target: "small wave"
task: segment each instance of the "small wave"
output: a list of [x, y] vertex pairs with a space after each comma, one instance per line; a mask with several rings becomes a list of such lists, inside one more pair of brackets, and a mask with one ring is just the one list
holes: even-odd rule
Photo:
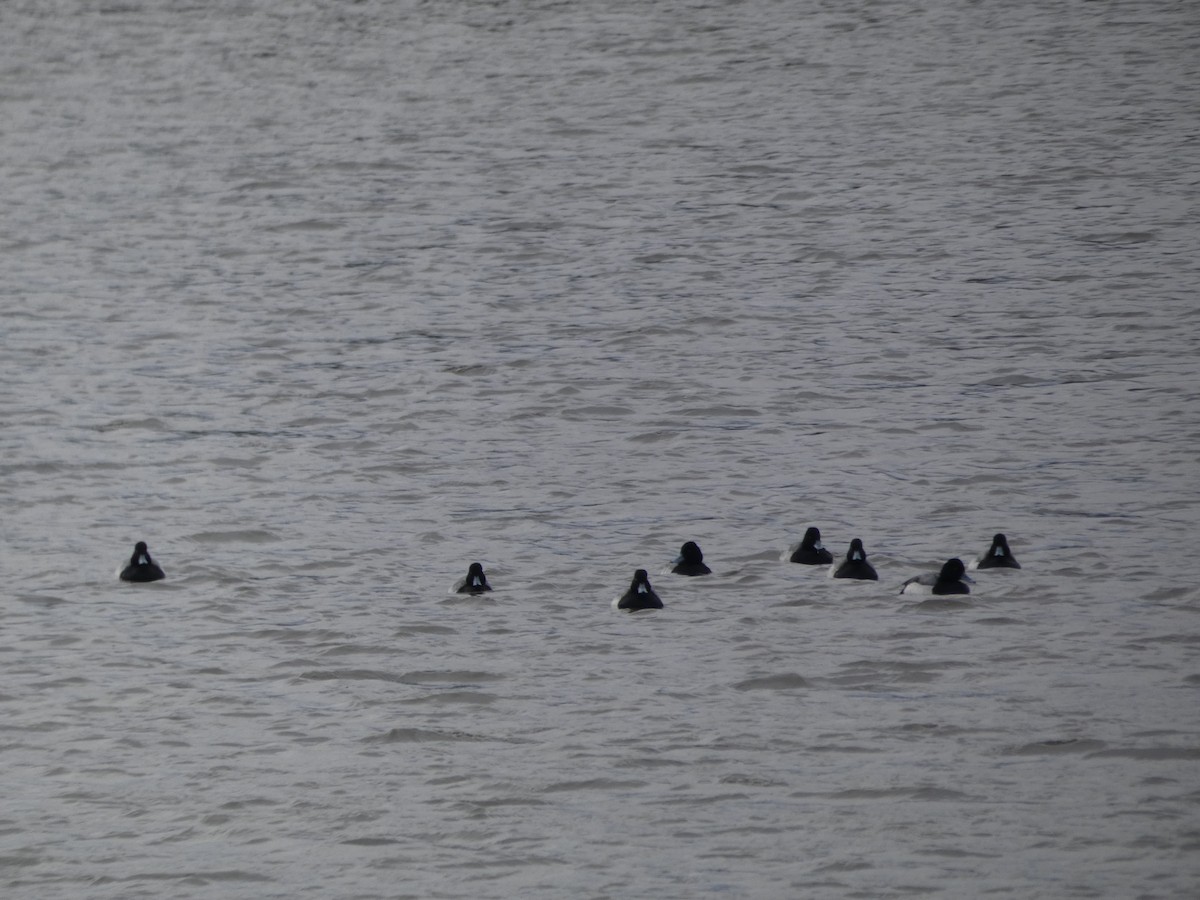
[[374, 670], [348, 669], [341, 670], [315, 671], [308, 671], [301, 673], [299, 677], [309, 680], [321, 681], [330, 680], [365, 680], [398, 683], [412, 683], [402, 675]]
[[887, 788], [857, 788], [825, 793], [812, 793], [800, 792], [793, 796], [813, 796], [842, 801], [865, 801], [885, 799], [909, 799], [925, 801], [958, 801], [970, 799], [969, 795], [959, 791], [932, 786], [915, 786], [911, 787]]
[[499, 738], [494, 738], [462, 731], [444, 731], [431, 729], [413, 728], [393, 728], [383, 734], [373, 735], [363, 739], [363, 743], [411, 743], [434, 742], [483, 742], [504, 740]]
[[392, 637], [403, 637], [421, 634], [440, 634], [444, 635], [455, 634], [456, 630], [450, 627], [437, 625], [407, 625], [399, 628], [392, 632]]
[[469, 691], [445, 691], [410, 699], [402, 702], [410, 704], [460, 704], [482, 706], [492, 704], [499, 698], [495, 695], [481, 692]]
[[1102, 757], [1111, 757], [1150, 761], [1181, 760], [1195, 761], [1200, 759], [1200, 747], [1154, 747], [1150, 748], [1118, 748], [1101, 750], [1088, 754], [1089, 758]]
[[1103, 741], [1087, 739], [1064, 738], [1062, 739], [1051, 739], [1014, 746], [1003, 751], [1004, 755], [1017, 756], [1034, 756], [1085, 753], [1090, 753], [1101, 750], [1107, 745]]
[[784, 674], [748, 679], [735, 684], [734, 688], [740, 691], [763, 690], [786, 690], [810, 687], [809, 682], [800, 675], [793, 673]]
[[95, 426], [95, 430], [101, 433], [105, 433], [113, 431], [132, 429], [143, 429], [159, 431], [164, 429], [163, 422], [154, 416], [140, 419], [116, 419], [104, 424]]
[[282, 539], [279, 536], [269, 531], [257, 529], [248, 530], [216, 531], [200, 532], [183, 536], [188, 540], [198, 543], [210, 544], [233, 543], [261, 543], [276, 542]]
[[761, 776], [739, 773], [734, 773], [720, 778], [718, 783], [725, 784], [742, 785], [762, 787], [774, 787], [783, 786], [785, 782]]
[[263, 230], [269, 232], [286, 232], [293, 231], [302, 232], [325, 231], [335, 230], [340, 227], [337, 223], [319, 219], [308, 219], [283, 223], [267, 226]]
[[926, 600], [912, 605], [908, 608], [918, 611], [925, 612], [958, 611], [972, 608], [972, 604], [968, 601], [956, 600], [938, 597]]
[[559, 782], [549, 785], [542, 789], [542, 793], [549, 793], [568, 792], [586, 790], [626, 790], [638, 788], [645, 786], [646, 782], [635, 780], [624, 780], [600, 778], [586, 780]]

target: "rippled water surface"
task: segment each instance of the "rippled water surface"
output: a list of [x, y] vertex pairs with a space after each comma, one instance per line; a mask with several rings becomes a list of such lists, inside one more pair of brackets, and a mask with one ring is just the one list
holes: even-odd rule
[[[390, 2], [26, 3], [0, 4], [0, 457], [4, 586], [0, 599], [0, 885], [6, 898], [903, 897], [1192, 898], [1200, 876], [1200, 590], [1196, 583], [1200, 317], [1197, 252], [1200, 20], [1187, 2]], [[899, 596], [905, 578], [981, 552], [1004, 530], [1023, 569], [981, 573], [969, 598]], [[837, 555], [860, 536], [881, 580], [848, 584], [779, 557], [812, 523]], [[609, 606], [639, 566], [649, 569], [664, 611], [623, 616]], [[169, 577], [144, 586], [114, 579], [136, 540], [146, 540]], [[684, 540], [698, 540], [715, 574], [695, 580], [663, 573]], [[495, 590], [483, 600], [448, 593], [471, 561], [483, 561]]]

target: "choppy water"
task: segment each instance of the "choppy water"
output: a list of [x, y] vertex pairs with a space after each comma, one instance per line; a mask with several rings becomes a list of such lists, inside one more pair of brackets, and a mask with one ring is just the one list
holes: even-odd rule
[[[62, 3], [0, 5], [0, 237], [3, 592], [0, 596], [0, 884], [6, 897], [1190, 897], [1200, 876], [1200, 589], [1196, 585], [1198, 394], [1197, 143], [1200, 26], [1193, 3], [536, 3]], [[1008, 532], [1022, 571], [980, 574], [968, 604], [916, 602], [895, 592], [909, 575], [982, 552], [995, 530]], [[778, 559], [811, 523], [837, 553], [861, 536], [882, 581], [848, 584]], [[665, 611], [625, 617], [608, 606], [640, 565], [650, 569]], [[169, 579], [129, 586], [112, 578], [137, 539], [147, 540]], [[686, 538], [698, 540], [716, 574], [703, 580], [657, 575]], [[497, 588], [486, 601], [446, 593], [476, 558]]]

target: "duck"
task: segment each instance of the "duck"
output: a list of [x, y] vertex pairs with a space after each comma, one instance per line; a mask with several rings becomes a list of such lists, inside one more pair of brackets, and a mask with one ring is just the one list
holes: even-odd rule
[[634, 611], [650, 609], [663, 609], [664, 605], [649, 583], [647, 570], [643, 569], [637, 569], [629, 588], [623, 595], [613, 601], [614, 608], [620, 610]]
[[133, 553], [129, 562], [119, 573], [120, 580], [128, 582], [151, 582], [165, 578], [165, 573], [152, 559], [148, 551], [147, 544], [143, 541], [138, 541], [135, 545]]
[[822, 545], [820, 529], [813, 527], [808, 527], [800, 543], [791, 547], [788, 561], [799, 564], [814, 565], [829, 564], [833, 562], [832, 554]]
[[937, 574], [929, 573], [915, 576], [905, 581], [901, 588], [901, 594], [927, 594], [940, 595], [969, 594], [971, 580], [965, 574], [965, 567], [960, 558], [951, 558], [945, 562]]
[[711, 570], [703, 561], [703, 555], [699, 545], [691, 540], [682, 545], [679, 556], [673, 562], [671, 573], [688, 576], [698, 576], [710, 574]]
[[970, 566], [971, 570], [997, 568], [1021, 569], [1020, 565], [1013, 555], [1008, 545], [1006, 534], [998, 533], [993, 536], [992, 544], [986, 552], [971, 562]]
[[461, 594], [476, 594], [493, 591], [488, 582], [482, 566], [479, 562], [472, 562], [469, 567], [467, 575], [455, 583], [453, 592]]
[[839, 564], [835, 562], [831, 566], [829, 574], [831, 578], [866, 580], [878, 580], [878, 576], [875, 570], [867, 560], [861, 539], [856, 538], [851, 541], [845, 559]]

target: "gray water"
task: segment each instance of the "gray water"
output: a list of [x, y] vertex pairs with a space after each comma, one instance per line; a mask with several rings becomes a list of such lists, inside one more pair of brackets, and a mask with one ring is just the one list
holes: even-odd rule
[[[0, 597], [0, 890], [17, 898], [847, 897], [1193, 898], [1200, 878], [1200, 595], [1195, 572], [1198, 525], [1200, 19], [1192, 2], [359, 2], [24, 2], [0, 4], [0, 455], [4, 590]], [[905, 578], [984, 551], [994, 531], [1006, 531], [1022, 570], [981, 573], [966, 603], [899, 596]], [[848, 584], [779, 558], [811, 523], [836, 554], [860, 536], [882, 580]], [[638, 566], [648, 568], [667, 608], [631, 617], [609, 607]], [[136, 540], [146, 540], [169, 577], [149, 586], [114, 579]], [[698, 540], [715, 574], [696, 580], [661, 574], [684, 540]], [[448, 593], [471, 561], [483, 561], [496, 591], [483, 600]]]

